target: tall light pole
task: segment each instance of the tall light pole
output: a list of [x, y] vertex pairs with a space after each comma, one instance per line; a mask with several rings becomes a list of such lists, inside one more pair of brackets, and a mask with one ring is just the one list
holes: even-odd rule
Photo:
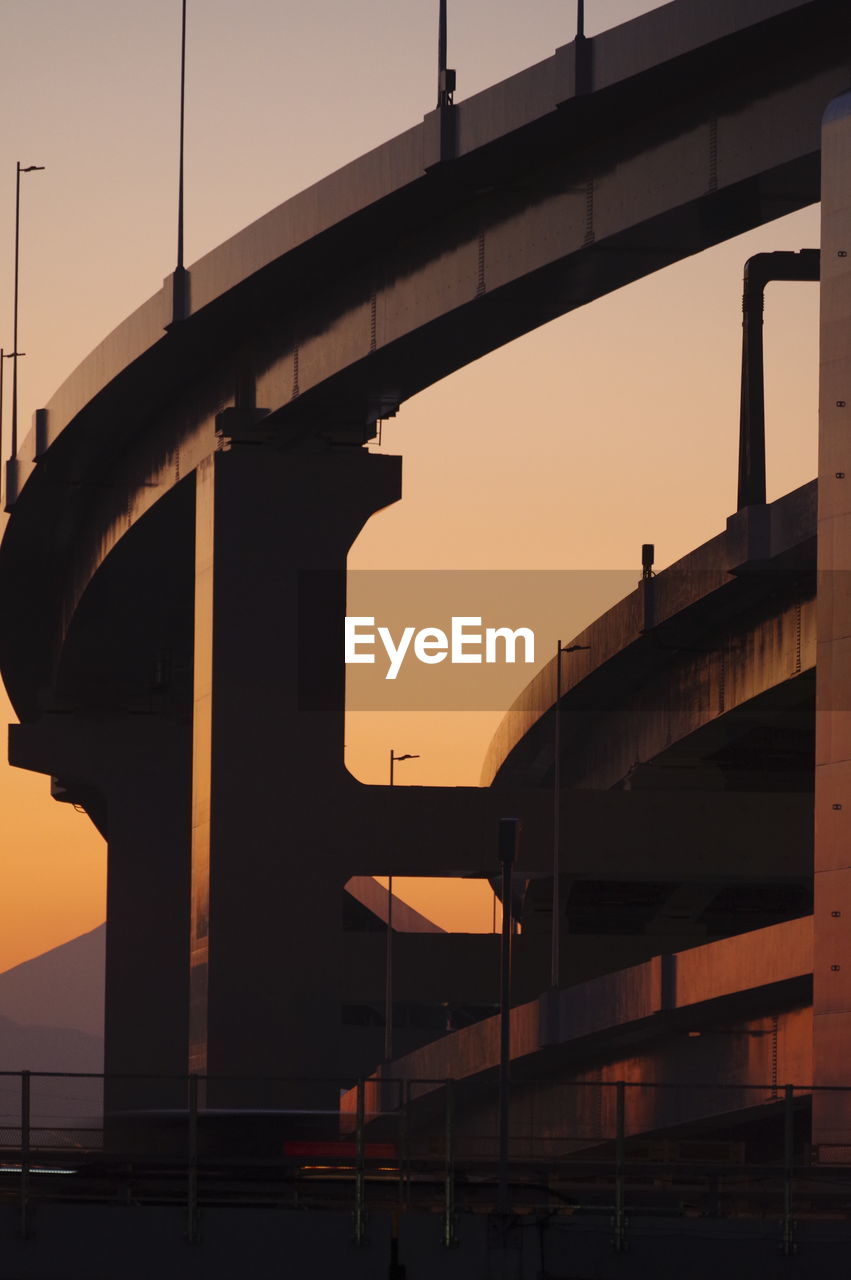
[[15, 247], [13, 297], [13, 349], [11, 355], [13, 362], [12, 397], [11, 455], [14, 459], [17, 449], [17, 365], [18, 357], [23, 354], [18, 349], [19, 272], [20, 222], [20, 174], [43, 170], [45, 166], [33, 165], [22, 167], [19, 160], [16, 164]]
[[585, 35], [585, 5], [584, 0], [577, 0], [576, 23], [576, 33], [574, 45], [575, 93], [579, 96], [589, 93], [592, 87], [591, 42]]
[[177, 260], [177, 269], [182, 269], [184, 265], [184, 145], [185, 129], [185, 77], [186, 55], [186, 27], [187, 7], [186, 0], [182, 0], [181, 45], [179, 135], [179, 170], [178, 203]]
[[185, 115], [186, 49], [187, 0], [181, 0], [181, 42], [179, 108], [179, 156], [176, 264], [173, 279], [172, 302], [172, 323], [177, 322], [186, 318], [188, 308], [187, 303], [188, 286], [187, 275], [184, 263], [184, 166]]
[[561, 915], [560, 872], [560, 816], [561, 794], [561, 719], [562, 675], [561, 660], [562, 654], [585, 650], [591, 646], [578, 644], [563, 646], [558, 640], [556, 655], [556, 697], [554, 709], [554, 758], [553, 781], [553, 874], [552, 907], [551, 968], [551, 985], [554, 989], [559, 986], [560, 968], [560, 937]]
[[438, 109], [451, 106], [454, 100], [454, 93], [456, 86], [456, 75], [455, 71], [447, 67], [447, 0], [439, 0], [438, 60], [438, 84], [437, 105]]
[[[388, 874], [388, 891], [385, 972], [385, 1018], [384, 1061], [389, 1062], [392, 1057], [392, 1033], [393, 1029], [392, 1008], [393, 989], [392, 978], [392, 918], [393, 896], [393, 876]], [[419, 755], [409, 754], [396, 755], [391, 748], [389, 760], [389, 786], [394, 787], [394, 767], [396, 762], [419, 758]]]

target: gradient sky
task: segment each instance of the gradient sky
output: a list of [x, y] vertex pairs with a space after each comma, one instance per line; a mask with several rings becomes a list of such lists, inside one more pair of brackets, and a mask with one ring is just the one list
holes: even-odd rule
[[[640, 570], [640, 543], [654, 541], [659, 568], [719, 531], [735, 503], [742, 263], [752, 252], [818, 245], [817, 209], [808, 210], [668, 269], [528, 335], [415, 397], [384, 427], [381, 450], [404, 455], [404, 501], [371, 520], [352, 553], [352, 568]], [[180, 0], [6, 0], [0, 73], [0, 345], [11, 349], [15, 161], [47, 167], [22, 179], [19, 419], [25, 433], [33, 412], [104, 335], [157, 288], [174, 265]], [[186, 203], [186, 254], [189, 263], [274, 205], [421, 118], [434, 104], [437, 0], [189, 0]], [[0, 766], [0, 970], [99, 924], [104, 914], [105, 853], [86, 816], [49, 801], [47, 779]], [[811, 478], [816, 471], [817, 291], [813, 285], [771, 285], [766, 304], [769, 499]], [[385, 782], [389, 747], [422, 756], [399, 767], [400, 784], [475, 783], [498, 713], [408, 713], [353, 713], [347, 732], [348, 766], [365, 781]], [[449, 62], [458, 72], [458, 100], [545, 56], [573, 37], [575, 5], [568, 0], [531, 0], [521, 11], [513, 0], [449, 0]], [[551, 641], [569, 638], [601, 610], [599, 589], [567, 599]], [[586, 0], [589, 35], [655, 6], [636, 0]], [[442, 888], [416, 902], [449, 926], [473, 919], [467, 900]], [[619, 574], [605, 574], [615, 599], [624, 589]], [[479, 911], [478, 927], [489, 927], [489, 909]], [[4, 699], [0, 725], [13, 717]]]

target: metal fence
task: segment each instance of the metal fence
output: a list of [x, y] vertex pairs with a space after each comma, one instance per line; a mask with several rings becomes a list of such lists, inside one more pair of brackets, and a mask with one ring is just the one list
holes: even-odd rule
[[810, 1086], [596, 1080], [513, 1082], [506, 1154], [500, 1159], [498, 1088], [490, 1081], [384, 1078], [363, 1080], [179, 1078], [0, 1072], [0, 1199], [17, 1199], [21, 1234], [28, 1234], [32, 1205], [45, 1200], [130, 1204], [171, 1203], [185, 1209], [188, 1239], [197, 1240], [203, 1207], [252, 1204], [351, 1211], [355, 1241], [363, 1241], [369, 1212], [440, 1212], [445, 1245], [454, 1243], [459, 1213], [536, 1214], [608, 1218], [615, 1249], [625, 1248], [631, 1219], [754, 1218], [775, 1223], [783, 1252], [794, 1252], [797, 1219], [851, 1219], [851, 1146], [813, 1148], [810, 1141], [810, 1111], [814, 1094], [846, 1095], [836, 1102], [851, 1103], [851, 1090], [816, 1090]]

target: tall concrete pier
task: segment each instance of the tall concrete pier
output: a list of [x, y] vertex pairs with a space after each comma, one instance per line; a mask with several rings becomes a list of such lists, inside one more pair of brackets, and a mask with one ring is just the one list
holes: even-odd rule
[[[822, 253], [819, 438], [818, 573], [818, 639], [816, 713], [814, 956], [813, 998], [814, 1018], [814, 1083], [820, 1086], [847, 1085], [851, 1046], [851, 418], [851, 129], [851, 92], [833, 101], [825, 114], [822, 149]], [[816, 1094], [813, 1113], [813, 1142], [851, 1144], [851, 1100], [845, 1094]]]

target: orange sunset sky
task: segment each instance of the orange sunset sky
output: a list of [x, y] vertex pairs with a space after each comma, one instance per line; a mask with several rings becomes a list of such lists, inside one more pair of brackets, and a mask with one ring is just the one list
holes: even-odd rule
[[[562, 601], [541, 661], [623, 592], [640, 571], [640, 544], [654, 541], [659, 569], [720, 530], [735, 506], [742, 265], [754, 251], [817, 246], [818, 210], [809, 209], [680, 264], [544, 327], [420, 394], [384, 427], [380, 449], [404, 456], [404, 499], [372, 520], [353, 549], [352, 569], [583, 569], [596, 573]], [[174, 263], [180, 0], [8, 0], [3, 15], [0, 170], [0, 346], [11, 349], [15, 161], [47, 167], [22, 179], [20, 422], [26, 431], [33, 412], [104, 334], [157, 288]], [[260, 0], [189, 0], [186, 231], [189, 262], [288, 196], [421, 118], [434, 105], [437, 0], [312, 0], [311, 5]], [[50, 801], [47, 778], [10, 769], [0, 761], [0, 970], [98, 925], [104, 917], [105, 849], [85, 815]], [[816, 466], [817, 288], [772, 284], [766, 310], [769, 500], [813, 477]], [[409, 712], [351, 713], [347, 731], [348, 767], [365, 782], [385, 783], [389, 748], [421, 755], [398, 769], [399, 784], [474, 784], [500, 712]], [[510, 0], [449, 0], [449, 64], [457, 68], [459, 99], [548, 54], [573, 37], [575, 7], [564, 0], [532, 0], [521, 10]], [[440, 884], [411, 898], [447, 927], [491, 927], [485, 897]], [[592, 34], [654, 6], [640, 0], [586, 0], [586, 31]], [[0, 724], [15, 718], [4, 696]]]

